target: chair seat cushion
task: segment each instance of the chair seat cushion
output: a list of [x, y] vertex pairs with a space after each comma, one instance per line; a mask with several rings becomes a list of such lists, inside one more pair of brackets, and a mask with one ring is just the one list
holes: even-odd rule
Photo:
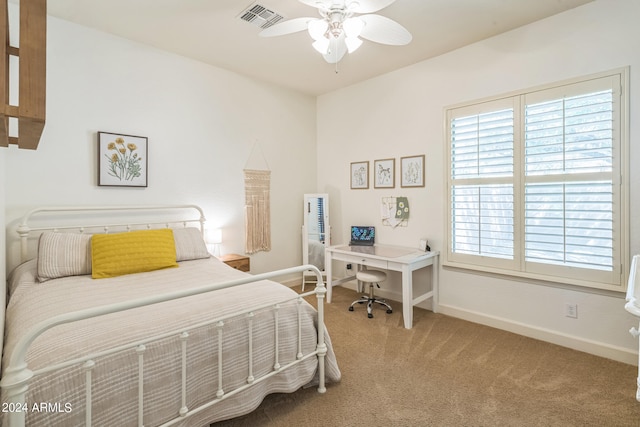
[[361, 281], [366, 282], [380, 282], [385, 280], [387, 276], [384, 272], [376, 270], [363, 270], [356, 273], [356, 278]]

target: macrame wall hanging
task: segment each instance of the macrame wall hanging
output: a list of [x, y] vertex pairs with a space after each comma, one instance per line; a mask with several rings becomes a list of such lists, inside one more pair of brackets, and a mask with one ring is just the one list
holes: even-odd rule
[[245, 253], [252, 254], [261, 251], [269, 251], [271, 247], [270, 220], [270, 176], [271, 172], [261, 150], [262, 159], [267, 169], [256, 169], [247, 167], [255, 150], [257, 143], [255, 143], [244, 170], [245, 190]]

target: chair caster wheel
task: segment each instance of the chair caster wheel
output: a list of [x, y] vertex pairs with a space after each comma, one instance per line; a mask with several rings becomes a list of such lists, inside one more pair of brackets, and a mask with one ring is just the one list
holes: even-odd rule
[[386, 313], [391, 314], [392, 312], [391, 308], [390, 310], [389, 308], [386, 312]]
[[368, 318], [373, 318], [373, 314], [369, 313], [368, 314]]
[[350, 311], [354, 311], [354, 308], [353, 307], [349, 307], [348, 311], [349, 310]]

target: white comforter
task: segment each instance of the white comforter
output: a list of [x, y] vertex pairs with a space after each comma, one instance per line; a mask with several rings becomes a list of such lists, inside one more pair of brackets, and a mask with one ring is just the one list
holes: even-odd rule
[[[144, 337], [222, 316], [252, 306], [274, 303], [295, 295], [293, 290], [271, 281], [262, 281], [92, 319], [51, 329], [36, 340], [28, 353], [29, 368], [33, 370], [74, 357], [138, 340]], [[214, 258], [182, 262], [178, 268], [97, 280], [84, 275], [38, 283], [33, 280], [35, 267], [23, 266], [24, 273], [10, 284], [12, 293], [7, 310], [3, 372], [20, 333], [42, 320], [66, 312], [194, 287], [237, 278], [246, 275], [225, 265]], [[134, 349], [96, 360], [93, 376], [93, 426], [128, 426], [137, 424], [137, 355]], [[180, 409], [181, 361], [180, 341], [177, 335], [148, 346], [144, 354], [145, 426], [154, 426], [174, 417]], [[53, 413], [29, 411], [26, 425], [49, 426], [83, 425], [85, 416], [84, 393], [84, 371], [78, 366], [57, 373], [39, 376], [32, 381], [27, 398], [30, 406], [34, 403], [55, 403], [64, 410]], [[257, 407], [267, 393], [292, 392], [312, 381], [317, 370], [317, 359], [313, 357], [184, 421], [182, 425], [202, 425], [250, 412]], [[217, 391], [217, 333], [213, 325], [190, 332], [188, 344], [187, 406], [191, 409], [214, 398]], [[228, 323], [224, 329], [224, 388], [226, 392], [246, 383], [248, 370], [246, 318]], [[274, 369], [273, 313], [256, 313], [253, 336], [254, 351], [260, 346], [259, 356], [254, 356], [254, 376], [258, 377]], [[289, 303], [279, 310], [280, 365], [294, 360], [297, 352], [297, 303]], [[305, 354], [315, 349], [317, 312], [305, 301], [302, 305], [303, 349]], [[328, 348], [326, 371], [328, 381], [339, 381], [340, 374], [327, 333]]]

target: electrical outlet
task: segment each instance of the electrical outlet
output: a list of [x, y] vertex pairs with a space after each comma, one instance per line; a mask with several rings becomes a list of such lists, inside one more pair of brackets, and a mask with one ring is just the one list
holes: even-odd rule
[[578, 316], [577, 308], [577, 304], [573, 303], [565, 303], [565, 316], [568, 317], [573, 318], [577, 318]]
[[347, 264], [346, 267], [347, 270], [351, 270], [352, 268], [352, 264]]

